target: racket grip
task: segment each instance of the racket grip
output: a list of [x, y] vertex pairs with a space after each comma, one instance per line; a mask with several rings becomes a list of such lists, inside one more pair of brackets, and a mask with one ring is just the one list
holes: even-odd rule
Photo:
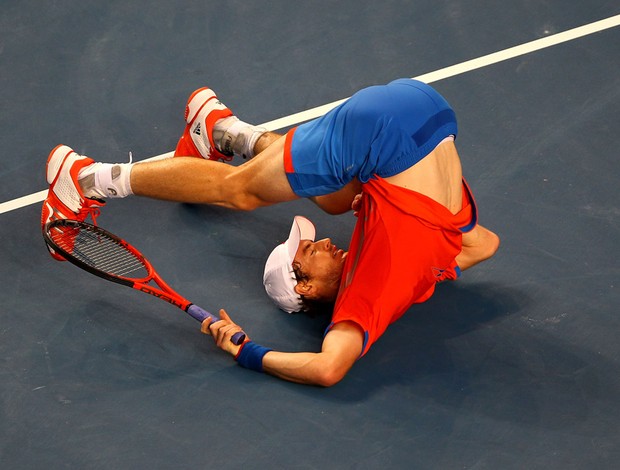
[[[190, 304], [186, 311], [190, 315], [197, 320], [202, 323], [205, 319], [210, 317], [214, 322], [221, 320], [218, 316], [211, 313], [194, 304]], [[234, 345], [239, 345], [243, 343], [246, 337], [245, 332], [237, 332], [232, 336], [231, 341]]]

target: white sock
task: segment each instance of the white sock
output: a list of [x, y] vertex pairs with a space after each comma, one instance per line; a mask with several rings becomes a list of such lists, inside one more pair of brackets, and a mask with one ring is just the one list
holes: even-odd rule
[[267, 129], [249, 124], [240, 120], [235, 116], [231, 116], [220, 120], [214, 125], [213, 134], [213, 138], [217, 148], [223, 153], [228, 154], [233, 154], [249, 160], [255, 156], [254, 147], [259, 137], [267, 131]]
[[102, 163], [96, 163], [82, 169], [78, 175], [78, 181], [81, 187], [85, 197], [94, 198], [104, 198], [108, 197], [119, 198], [123, 198], [133, 194], [130, 183], [130, 175], [133, 164], [129, 163], [118, 164]]

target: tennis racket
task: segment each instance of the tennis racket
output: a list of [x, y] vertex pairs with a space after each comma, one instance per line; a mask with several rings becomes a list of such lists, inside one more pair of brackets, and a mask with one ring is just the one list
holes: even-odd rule
[[[47, 244], [71, 263], [101, 278], [147, 293], [165, 301], [183, 310], [200, 322], [210, 317], [215, 321], [220, 320], [217, 316], [188, 301], [171, 288], [158, 274], [148, 260], [134, 247], [127, 242], [100, 227], [85, 222], [63, 219], [59, 219], [47, 223], [43, 234]], [[245, 339], [244, 332], [238, 332], [230, 339], [235, 345], [241, 344]]]

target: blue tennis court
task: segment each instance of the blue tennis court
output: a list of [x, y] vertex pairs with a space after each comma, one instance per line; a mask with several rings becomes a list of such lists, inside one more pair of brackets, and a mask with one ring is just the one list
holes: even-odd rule
[[[528, 2], [387, 1], [241, 2], [10, 1], [0, 9], [0, 143], [0, 274], [0, 467], [10, 469], [256, 468], [261, 469], [615, 469], [620, 458], [620, 269], [620, 171], [615, 143], [620, 127], [620, 5], [609, 0]], [[459, 119], [458, 147], [466, 177], [476, 196], [481, 223], [499, 234], [503, 243], [496, 257], [466, 272], [457, 282], [441, 284], [432, 300], [412, 307], [332, 389], [296, 385], [241, 368], [200, 332], [198, 323], [179, 310], [156, 299], [97, 278], [49, 257], [41, 235], [40, 217], [47, 153], [60, 142], [103, 162], [141, 160], [170, 153], [184, 129], [184, 105], [192, 90], [207, 85], [243, 120], [281, 131], [318, 115], [361, 88], [413, 76], [430, 83], [450, 101]], [[246, 213], [132, 197], [108, 202], [97, 223], [140, 247], [170, 285], [209, 310], [226, 309], [259, 344], [283, 351], [317, 351], [330, 318], [283, 314], [267, 298], [261, 281], [264, 263], [272, 248], [287, 237], [293, 215], [305, 215], [316, 223], [318, 234], [346, 247], [355, 222], [353, 215], [329, 216], [304, 199]]]

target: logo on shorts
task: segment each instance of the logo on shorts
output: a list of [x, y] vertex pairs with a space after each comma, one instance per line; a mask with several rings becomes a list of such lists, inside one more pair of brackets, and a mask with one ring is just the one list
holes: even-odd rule
[[197, 135], [201, 135], [201, 126], [200, 121], [195, 128], [194, 127], [193, 133]]

